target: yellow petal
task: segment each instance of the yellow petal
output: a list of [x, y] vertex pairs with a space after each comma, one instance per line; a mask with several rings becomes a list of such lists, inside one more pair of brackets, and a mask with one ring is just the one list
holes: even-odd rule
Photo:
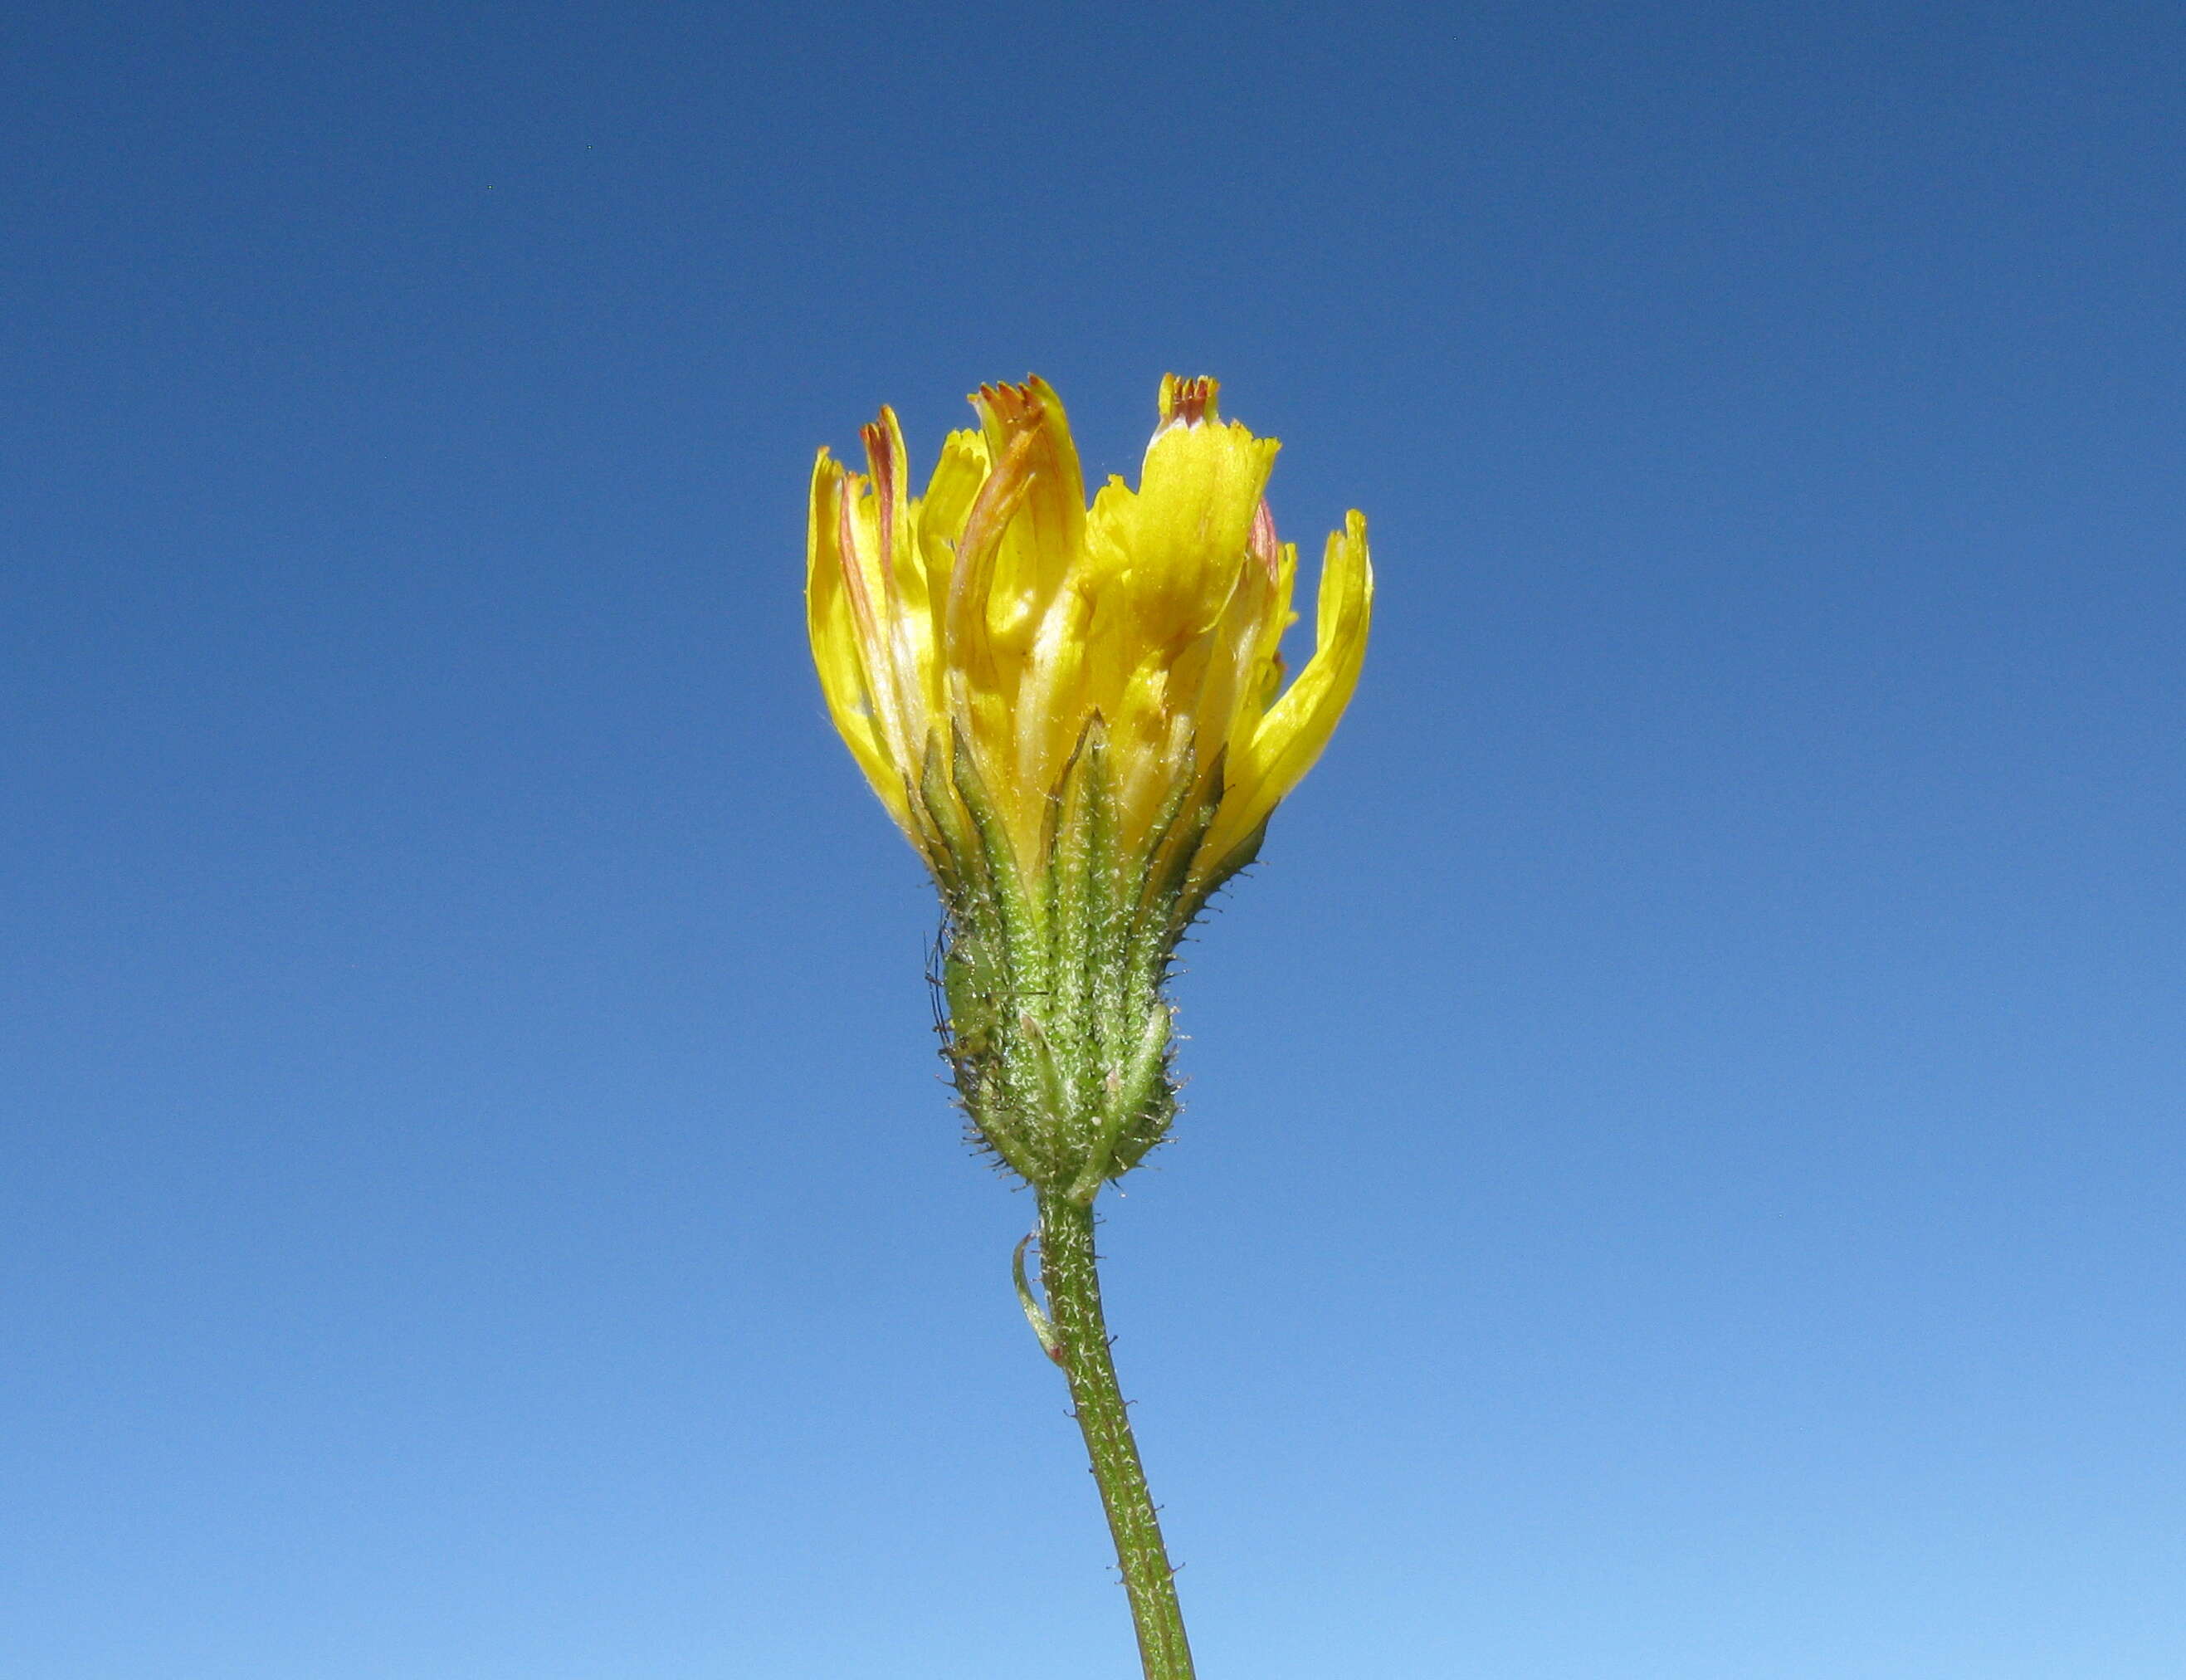
[[941, 657], [950, 712], [964, 731], [982, 779], [1015, 837], [1036, 831], [1036, 818], [1026, 816], [1029, 801], [1040, 797], [1018, 788], [1007, 772], [1014, 759], [1015, 714], [1024, 660], [1023, 649], [995, 636], [990, 604], [1007, 537], [1034, 482], [1028, 465], [1040, 447], [1040, 439], [1029, 431], [1012, 437], [964, 520], [943, 621]]
[[1234, 592], [1214, 632], [1200, 643], [1208, 654], [1191, 705], [1197, 746], [1197, 773], [1205, 773], [1217, 752], [1233, 739], [1250, 739], [1272, 697], [1269, 693], [1271, 677], [1279, 684], [1281, 636], [1292, 618], [1287, 607], [1296, 548], [1279, 542], [1270, 509], [1264, 498], [1255, 514], [1248, 552]]
[[1210, 630], [1224, 611], [1247, 557], [1256, 513], [1279, 445], [1275, 440], [1258, 438], [1240, 424], [1192, 424], [1174, 419], [1157, 431], [1147, 450], [1137, 492], [1113, 479], [1096, 497], [1086, 536], [1088, 554], [1103, 593], [1113, 593], [1127, 608], [1129, 621], [1125, 633], [1140, 644], [1174, 648]]
[[823, 447], [816, 458], [811, 484], [808, 532], [808, 630], [821, 688], [832, 721], [865, 774], [895, 820], [911, 832], [911, 818], [903, 774], [892, 760], [877, 722], [856, 621], [844, 585], [846, 571], [839, 542], [848, 475]]
[[1017, 508], [1001, 533], [987, 605], [991, 638], [1000, 654], [1021, 656], [1029, 647], [1040, 617], [1084, 548], [1086, 515], [1081, 469], [1062, 406], [1050, 386], [1036, 377], [1020, 385], [984, 385], [972, 399], [981, 416], [989, 456], [998, 461], [1017, 454], [1023, 482]]
[[920, 570], [923, 581], [926, 617], [925, 700], [930, 713], [939, 717], [945, 707], [947, 691], [944, 670], [945, 617], [960, 545], [968, 514], [989, 475], [991, 464], [983, 436], [976, 431], [959, 430], [948, 435], [924, 497], [913, 508]]
[[902, 721], [899, 761], [909, 766], [930, 724], [922, 672], [929, 662], [927, 645], [930, 618], [925, 592], [925, 571], [918, 553], [908, 486], [908, 459], [894, 412], [884, 406], [876, 423], [861, 429], [871, 473], [874, 573], [881, 593], [876, 612], [882, 644], [869, 655], [885, 662], [894, 707]]
[[1373, 584], [1364, 515], [1354, 510], [1348, 515], [1345, 530], [1328, 539], [1317, 593], [1316, 650], [1296, 680], [1246, 742], [1233, 742], [1225, 795], [1202, 854], [1211, 868], [1219, 868], [1306, 773], [1327, 743], [1359, 681], [1370, 621]]

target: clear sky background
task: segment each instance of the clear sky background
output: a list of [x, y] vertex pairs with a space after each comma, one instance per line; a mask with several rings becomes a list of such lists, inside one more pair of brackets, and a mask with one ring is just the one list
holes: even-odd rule
[[1309, 556], [1349, 505], [1372, 518], [1379, 621], [1353, 714], [1188, 958], [1185, 1117], [1104, 1227], [1120, 1354], [1208, 1680], [2166, 1680], [2186, 1672], [2186, 1026], [2180, 838], [2186, 806], [2186, 14], [2169, 3], [760, 8], [287, 3], [24, 7], [0, 25], [6, 222], [0, 312], [0, 1673], [53, 1680], [1119, 1680], [1135, 1659], [1061, 1385], [1017, 1314], [1006, 1263], [1030, 1209], [960, 1145], [927, 1018], [928, 885], [827, 727], [802, 642], [802, 517], [811, 452], [895, 403], [922, 472], [977, 382], [1040, 371], [1063, 392], [1093, 475], [1135, 470], [1164, 369], [1219, 374], [1225, 411], [1285, 440], [1274, 506]]

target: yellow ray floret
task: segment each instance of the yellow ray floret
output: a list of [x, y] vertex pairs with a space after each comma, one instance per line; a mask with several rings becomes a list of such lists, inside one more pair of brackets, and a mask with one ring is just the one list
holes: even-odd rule
[[937, 821], [923, 792], [935, 763], [960, 786], [976, 785], [1001, 826], [1020, 879], [1036, 876], [1051, 800], [1091, 726], [1104, 735], [1120, 857], [1145, 856], [1181, 798], [1217, 801], [1189, 868], [1201, 880], [1225, 874], [1325, 746], [1357, 683], [1371, 615], [1372, 576], [1362, 514], [1329, 538], [1319, 586], [1314, 652], [1286, 689], [1278, 647], [1291, 612], [1295, 548], [1279, 542], [1264, 494], [1278, 445], [1219, 416], [1215, 380], [1167, 377], [1137, 488], [1112, 478], [1088, 507], [1063, 407], [1043, 380], [984, 387], [972, 397], [981, 426], [949, 436], [923, 498], [909, 496], [907, 458], [895, 416], [887, 409], [863, 432], [868, 471], [850, 473], [821, 450], [811, 488], [807, 595], [813, 651], [832, 720], [890, 812], [945, 879], [952, 823]]

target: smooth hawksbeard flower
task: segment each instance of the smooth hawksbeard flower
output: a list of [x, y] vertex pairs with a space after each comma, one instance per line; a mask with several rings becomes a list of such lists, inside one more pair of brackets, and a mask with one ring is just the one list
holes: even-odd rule
[[1264, 493], [1278, 444], [1219, 418], [1214, 379], [1166, 378], [1137, 490], [1112, 478], [1089, 507], [1062, 406], [1044, 381], [983, 387], [972, 399], [982, 427], [950, 435], [923, 497], [913, 497], [902, 434], [890, 410], [863, 430], [870, 473], [849, 473], [821, 449], [812, 479], [808, 562], [808, 627], [832, 717], [880, 797], [930, 865], [945, 904], [944, 972], [957, 1086], [979, 1137], [1032, 1183], [1090, 1195], [1157, 1142], [1174, 1107], [1162, 979], [1177, 940], [1216, 887], [1254, 856], [1270, 814], [1320, 755], [1355, 688], [1366, 641], [1373, 587], [1363, 516], [1354, 511], [1325, 550], [1313, 655], [1287, 688], [1278, 643], [1291, 622], [1296, 548], [1279, 541]]
[[1006, 834], [1012, 865], [1026, 880], [1041, 870], [1050, 804], [1090, 726], [1106, 735], [1120, 853], [1144, 858], [1169, 806], [1214, 794], [1214, 818], [1196, 840], [1186, 873], [1203, 887], [1244, 862], [1270, 813], [1320, 756], [1356, 684], [1366, 640], [1372, 586], [1363, 517], [1355, 511], [1326, 544], [1314, 655], [1286, 693], [1278, 641], [1290, 622], [1296, 547], [1280, 542], [1263, 492], [1279, 445], [1217, 415], [1215, 380], [1166, 379], [1137, 491], [1113, 478], [1086, 509], [1079, 466], [1061, 402], [1042, 380], [984, 388], [972, 398], [983, 429], [950, 434], [923, 498], [910, 497], [905, 444], [891, 410], [863, 430], [871, 476], [848, 472], [821, 449], [812, 480], [808, 580], [811, 643], [833, 720], [890, 812], [944, 879], [951, 873], [950, 822], [921, 798], [929, 763], [950, 778], [966, 758]]

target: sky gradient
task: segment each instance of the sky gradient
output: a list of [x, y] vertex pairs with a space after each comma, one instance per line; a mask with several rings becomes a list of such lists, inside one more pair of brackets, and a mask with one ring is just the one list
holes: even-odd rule
[[1111, 1318], [1206, 1680], [2167, 1680], [2186, 1671], [2186, 14], [2159, 3], [877, 8], [305, 3], [19, 8], [0, 31], [0, 1672], [37, 1680], [1110, 1680], [1133, 1671], [1128, 1622], [1058, 1379], [1017, 1314], [1007, 1261], [1030, 1208], [961, 1148], [927, 1015], [931, 890], [828, 727], [802, 639], [802, 519], [812, 452], [894, 403], [922, 477], [974, 385], [1039, 371], [1068, 403], [1090, 477], [1135, 471], [1163, 371], [1219, 374], [1225, 412], [1285, 441], [1270, 499], [1309, 561], [1349, 506], [1370, 515], [1379, 586], [1375, 639], [1352, 714], [1186, 955], [1186, 1113], [1104, 1226]]

